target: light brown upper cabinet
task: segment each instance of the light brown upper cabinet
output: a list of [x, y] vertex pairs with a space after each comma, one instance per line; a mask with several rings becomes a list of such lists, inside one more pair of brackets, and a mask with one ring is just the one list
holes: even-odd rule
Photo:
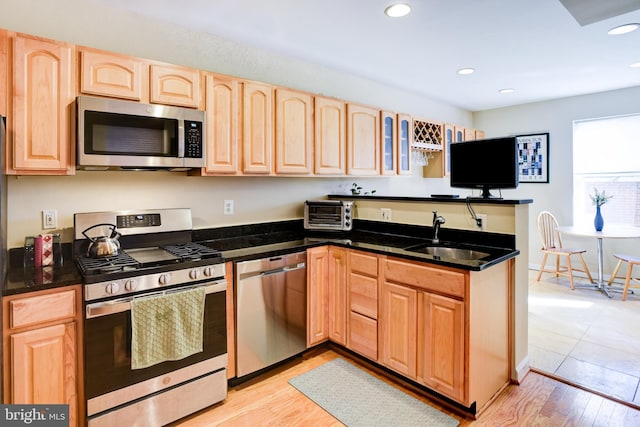
[[0, 83], [0, 115], [7, 116], [8, 100], [7, 95], [8, 88], [10, 84], [8, 68], [9, 42], [9, 37], [6, 30], [0, 29], [0, 75], [3, 79]]
[[276, 121], [275, 130], [275, 174], [288, 174], [305, 175], [310, 174], [312, 169], [313, 143], [313, 98], [310, 94], [282, 88], [277, 88], [275, 97], [276, 101], [275, 116]]
[[273, 127], [274, 119], [274, 88], [270, 85], [258, 82], [247, 81], [243, 82], [243, 107], [242, 164], [242, 172], [246, 174], [272, 174], [272, 154], [274, 135]]
[[345, 175], [346, 171], [346, 120], [345, 105], [344, 101], [336, 99], [316, 96], [314, 102], [315, 130], [314, 171], [316, 175]]
[[142, 102], [202, 109], [204, 105], [204, 100], [202, 86], [202, 74], [200, 70], [102, 51], [85, 47], [80, 47], [80, 92], [91, 95], [105, 96]]
[[73, 147], [74, 133], [72, 124], [74, 93], [74, 47], [64, 43], [19, 34], [13, 37], [13, 80], [11, 96], [12, 102], [9, 115], [11, 121], [8, 125], [10, 138], [7, 144], [7, 173], [12, 174], [66, 175], [75, 173], [75, 164]]
[[238, 170], [239, 121], [239, 102], [240, 84], [238, 80], [232, 77], [214, 74], [206, 74], [206, 128], [207, 160], [203, 173], [207, 175], [228, 174], [236, 174]]
[[380, 175], [380, 168], [381, 164], [380, 157], [380, 110], [355, 104], [347, 104], [347, 175], [366, 176]]
[[413, 139], [412, 128], [412, 117], [408, 114], [397, 114], [397, 121], [398, 151], [397, 156], [397, 171], [398, 175], [411, 175], [411, 144]]
[[398, 136], [397, 121], [397, 115], [391, 112], [383, 111], [381, 113], [381, 126], [382, 148], [382, 158], [381, 171], [382, 175], [396, 175], [397, 171]]
[[148, 73], [145, 72], [147, 65], [144, 60], [138, 58], [106, 52], [80, 46], [79, 50], [80, 68], [80, 92], [85, 94], [112, 97], [143, 102], [148, 102]]
[[172, 65], [152, 64], [150, 68], [150, 102], [154, 103], [196, 108], [202, 108], [201, 70]]

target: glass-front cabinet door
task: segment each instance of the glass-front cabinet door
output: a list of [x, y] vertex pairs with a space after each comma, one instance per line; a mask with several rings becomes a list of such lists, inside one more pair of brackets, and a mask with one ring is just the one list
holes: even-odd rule
[[407, 114], [397, 114], [397, 129], [398, 141], [398, 151], [397, 158], [398, 156], [397, 173], [399, 175], [411, 175], [411, 170], [410, 163], [411, 155], [412, 131], [411, 127], [412, 121], [411, 116]]
[[383, 152], [382, 159], [382, 175], [396, 175], [396, 169], [397, 145], [396, 114], [390, 112], [382, 111], [381, 114], [382, 152]]

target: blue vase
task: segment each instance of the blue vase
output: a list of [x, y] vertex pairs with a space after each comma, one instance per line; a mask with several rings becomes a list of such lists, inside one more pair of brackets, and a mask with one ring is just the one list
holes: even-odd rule
[[594, 220], [594, 226], [596, 231], [602, 231], [604, 223], [603, 216], [602, 218], [600, 206], [597, 206], [596, 214]]

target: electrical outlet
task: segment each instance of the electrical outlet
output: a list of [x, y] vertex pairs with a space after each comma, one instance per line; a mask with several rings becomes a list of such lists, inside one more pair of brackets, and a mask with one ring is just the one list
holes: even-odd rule
[[481, 230], [486, 230], [487, 226], [487, 215], [485, 214], [476, 214], [476, 219], [477, 217], [476, 224], [476, 228], [478, 228]]
[[224, 210], [224, 215], [233, 215], [234, 211], [234, 201], [232, 200], [224, 200], [224, 205], [223, 212]]
[[391, 221], [391, 209], [387, 208], [382, 208], [380, 209], [381, 219], [383, 221]]
[[57, 228], [57, 211], [54, 209], [47, 209], [49, 210], [44, 210], [42, 211], [42, 215], [43, 229], [53, 229]]

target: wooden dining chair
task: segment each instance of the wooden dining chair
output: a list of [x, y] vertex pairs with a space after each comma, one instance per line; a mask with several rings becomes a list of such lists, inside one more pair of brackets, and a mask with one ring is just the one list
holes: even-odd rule
[[[621, 254], [614, 254], [614, 257], [618, 259], [618, 262], [614, 270], [609, 279], [608, 284], [610, 286], [616, 278], [624, 278], [624, 289], [623, 291], [622, 300], [625, 301], [629, 290], [629, 288], [636, 288], [640, 287], [640, 285], [630, 285], [631, 281], [640, 281], [640, 278], [633, 278], [633, 267], [636, 265], [640, 265], [640, 257], [631, 255]], [[617, 276], [619, 270], [623, 262], [625, 262], [628, 264], [627, 271], [625, 276]]]
[[[558, 223], [555, 217], [549, 211], [541, 211], [537, 217], [537, 229], [542, 245], [541, 251], [544, 255], [543, 256], [541, 267], [536, 281], [540, 281], [543, 272], [547, 272], [554, 273], [555, 277], [562, 275], [568, 276], [570, 281], [571, 289], [575, 289], [573, 275], [573, 271], [579, 271], [585, 273], [591, 284], [594, 282], [582, 255], [587, 250], [574, 248], [563, 248], [561, 236], [557, 229]], [[555, 269], [545, 269], [546, 262], [549, 255], [555, 256]], [[582, 266], [582, 269], [574, 266], [571, 261], [571, 256], [577, 256]], [[565, 258], [566, 262], [566, 266], [561, 265], [561, 257]]]

